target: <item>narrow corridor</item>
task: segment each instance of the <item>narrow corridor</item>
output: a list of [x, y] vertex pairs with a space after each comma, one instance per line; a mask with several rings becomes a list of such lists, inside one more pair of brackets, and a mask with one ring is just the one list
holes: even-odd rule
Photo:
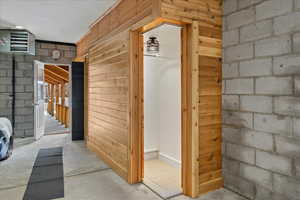
[[45, 135], [61, 134], [65, 133], [69, 133], [69, 129], [67, 128], [64, 127], [66, 126], [60, 123], [60, 122], [50, 115], [49, 114], [45, 114]]

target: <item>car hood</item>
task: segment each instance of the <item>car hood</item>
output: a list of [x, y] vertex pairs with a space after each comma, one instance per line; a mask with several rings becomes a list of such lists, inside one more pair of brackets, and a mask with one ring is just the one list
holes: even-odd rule
[[0, 118], [0, 130], [4, 133], [5, 137], [10, 138], [12, 134], [12, 128], [10, 120], [6, 118]]

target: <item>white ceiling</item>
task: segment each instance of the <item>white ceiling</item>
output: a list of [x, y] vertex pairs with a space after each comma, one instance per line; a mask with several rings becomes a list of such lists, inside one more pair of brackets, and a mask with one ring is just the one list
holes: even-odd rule
[[88, 30], [90, 24], [92, 23], [118, 0], [0, 0], [0, 28], [15, 28], [15, 26], [21, 26], [35, 34], [36, 38], [42, 40], [73, 43], [77, 42]]

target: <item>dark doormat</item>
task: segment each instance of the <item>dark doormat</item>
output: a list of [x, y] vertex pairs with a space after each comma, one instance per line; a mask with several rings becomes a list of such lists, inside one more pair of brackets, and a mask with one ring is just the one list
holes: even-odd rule
[[47, 200], [59, 198], [64, 198], [64, 184], [63, 161], [63, 151], [62, 147], [57, 147], [59, 148], [40, 149], [34, 164], [30, 178], [24, 195], [23, 200]]

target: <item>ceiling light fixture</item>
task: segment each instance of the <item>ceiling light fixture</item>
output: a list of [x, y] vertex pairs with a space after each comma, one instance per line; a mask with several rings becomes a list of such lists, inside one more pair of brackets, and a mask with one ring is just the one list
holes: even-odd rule
[[18, 26], [18, 25], [14, 27], [17, 29], [24, 29], [24, 27], [22, 26]]
[[150, 36], [147, 42], [147, 53], [154, 54], [158, 54], [159, 52], [160, 45], [158, 39], [157, 41], [157, 37], [153, 36]]

